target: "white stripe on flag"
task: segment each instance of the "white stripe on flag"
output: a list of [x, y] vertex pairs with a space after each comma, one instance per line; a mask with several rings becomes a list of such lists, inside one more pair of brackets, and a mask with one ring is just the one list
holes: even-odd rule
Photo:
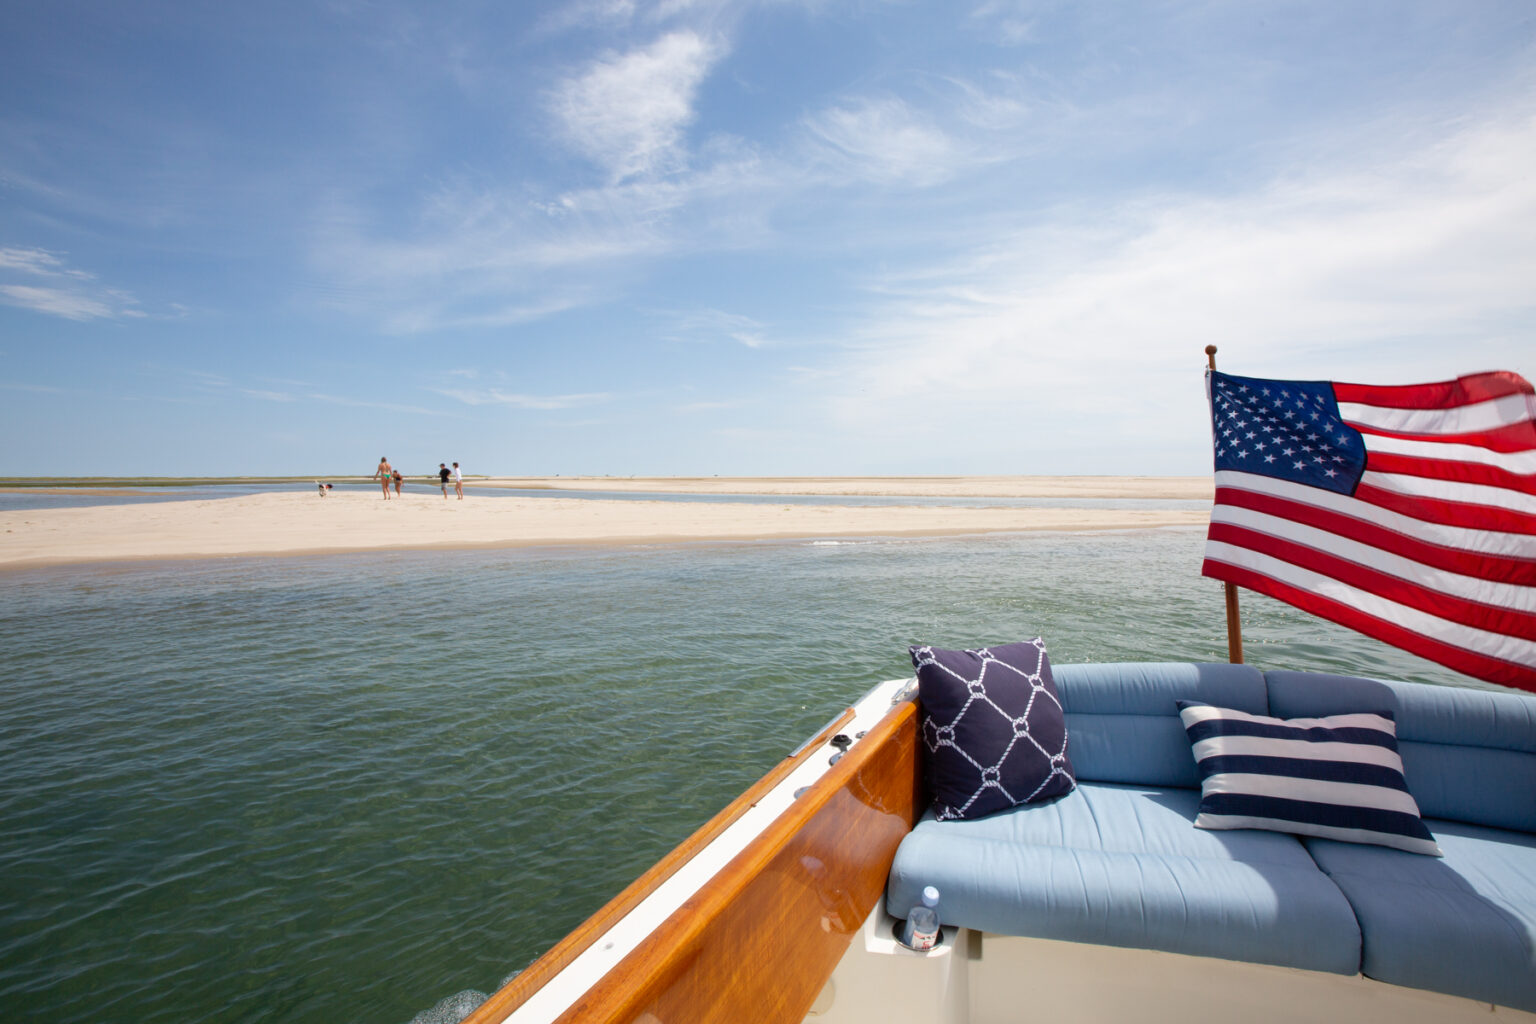
[[1425, 542], [1485, 555], [1536, 560], [1536, 535], [1464, 528], [1426, 522], [1366, 503], [1349, 496], [1261, 475], [1222, 469], [1214, 474], [1217, 488], [1229, 487], [1268, 495], [1344, 514]]
[[1536, 665], [1536, 641], [1520, 639], [1455, 623], [1406, 606], [1265, 554], [1217, 541], [1207, 541], [1206, 556], [1210, 560], [1244, 568], [1304, 591], [1318, 595], [1353, 608], [1358, 611], [1452, 646], [1521, 665]]
[[1497, 452], [1476, 446], [1442, 441], [1429, 441], [1385, 435], [1369, 435], [1367, 445], [1371, 451], [1409, 456], [1428, 460], [1471, 463], [1502, 469], [1514, 474], [1536, 476], [1536, 450], [1517, 452]]
[[1425, 589], [1476, 602], [1536, 613], [1536, 588], [1487, 580], [1431, 567], [1380, 548], [1285, 518], [1237, 506], [1215, 505], [1211, 518], [1212, 523], [1225, 523], [1298, 543], [1391, 575]]
[[1536, 514], [1536, 495], [1529, 495], [1503, 487], [1459, 482], [1401, 474], [1366, 471], [1361, 478], [1361, 484], [1373, 486], [1395, 493], [1415, 497], [1508, 509], [1526, 514]]
[[1532, 404], [1525, 394], [1513, 394], [1494, 399], [1443, 409], [1417, 409], [1386, 407], [1349, 402], [1338, 402], [1341, 417], [1348, 423], [1401, 433], [1430, 435], [1439, 434], [1456, 435], [1482, 432], [1530, 420], [1533, 414]]

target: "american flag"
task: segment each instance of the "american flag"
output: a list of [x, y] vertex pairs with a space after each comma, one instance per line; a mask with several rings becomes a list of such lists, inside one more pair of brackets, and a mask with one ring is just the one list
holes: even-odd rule
[[1436, 384], [1379, 387], [1323, 381], [1291, 381], [1248, 378], [1209, 371], [1207, 382], [1212, 413], [1216, 493], [1202, 573], [1281, 600], [1471, 676], [1536, 691], [1536, 396], [1529, 382], [1510, 372], [1483, 373]]

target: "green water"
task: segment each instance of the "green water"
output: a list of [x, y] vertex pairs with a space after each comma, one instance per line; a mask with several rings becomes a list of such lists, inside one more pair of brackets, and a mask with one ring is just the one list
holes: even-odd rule
[[[7, 656], [0, 687], [0, 998], [6, 1020], [176, 1022], [402, 1022], [464, 988], [488, 991], [555, 942], [875, 681], [910, 674], [905, 649], [914, 642], [972, 646], [1044, 635], [1055, 660], [1226, 660], [1220, 586], [1198, 576], [1203, 533], [1181, 530], [1094, 536], [1054, 535], [844, 544], [699, 545], [648, 549], [381, 554], [8, 573], [0, 597], [0, 632]], [[1248, 659], [1262, 667], [1319, 668], [1454, 684], [1460, 677], [1260, 598], [1246, 597]]]

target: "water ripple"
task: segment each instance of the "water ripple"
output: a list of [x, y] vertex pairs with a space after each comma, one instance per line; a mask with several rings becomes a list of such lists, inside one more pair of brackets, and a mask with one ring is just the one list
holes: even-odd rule
[[[910, 673], [904, 649], [913, 642], [970, 645], [1045, 635], [1056, 660], [1225, 659], [1220, 587], [1198, 577], [1201, 536], [1192, 530], [1093, 537], [1051, 535], [973, 540], [388, 554], [11, 573], [0, 599], [8, 666], [0, 687], [0, 1001], [20, 1020], [257, 1021], [404, 1023], [455, 993], [491, 990], [597, 908], [872, 683]], [[1272, 603], [1252, 598], [1246, 608], [1250, 661], [1452, 682], [1455, 676]]]

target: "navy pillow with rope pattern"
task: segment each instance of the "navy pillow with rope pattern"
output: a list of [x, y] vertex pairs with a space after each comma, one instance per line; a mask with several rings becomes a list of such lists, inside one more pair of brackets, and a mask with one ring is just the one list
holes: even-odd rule
[[1044, 642], [1039, 639], [972, 650], [952, 650], [927, 646], [909, 648], [919, 684], [922, 738], [926, 751], [926, 778], [938, 820], [975, 819], [1021, 804], [1047, 800], [1072, 791], [1076, 782], [1067, 752], [1067, 730]]

